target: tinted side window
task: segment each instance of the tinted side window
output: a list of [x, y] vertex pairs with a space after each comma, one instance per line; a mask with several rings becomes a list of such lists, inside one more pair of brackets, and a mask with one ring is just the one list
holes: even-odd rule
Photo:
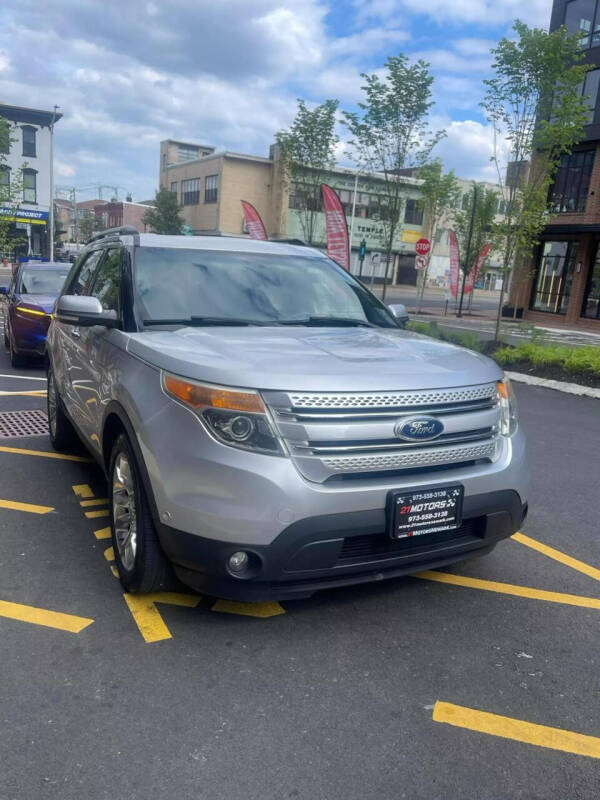
[[121, 248], [111, 248], [108, 253], [97, 274], [91, 293], [92, 296], [97, 297], [100, 301], [104, 310], [114, 310], [120, 313], [120, 296], [122, 252]]
[[72, 283], [68, 293], [74, 295], [89, 295], [96, 268], [104, 251], [98, 250], [89, 254], [86, 258]]

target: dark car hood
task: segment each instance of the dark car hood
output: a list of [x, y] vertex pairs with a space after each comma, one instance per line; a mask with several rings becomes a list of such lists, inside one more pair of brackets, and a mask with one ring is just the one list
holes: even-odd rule
[[183, 328], [173, 331], [148, 331], [131, 335], [128, 344], [129, 352], [162, 369], [190, 378], [231, 386], [304, 391], [359, 391], [437, 388], [478, 384], [498, 380], [503, 372], [493, 361], [479, 354], [403, 330], [375, 328], [315, 328], [207, 327], [203, 328]]
[[56, 300], [56, 296], [52, 295], [19, 294], [18, 294], [15, 298], [16, 304], [21, 305], [35, 309], [41, 309], [47, 313], [52, 313]]

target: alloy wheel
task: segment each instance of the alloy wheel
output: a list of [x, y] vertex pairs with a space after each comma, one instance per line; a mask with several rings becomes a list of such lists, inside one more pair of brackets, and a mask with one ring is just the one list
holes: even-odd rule
[[114, 465], [112, 479], [113, 517], [116, 543], [121, 563], [126, 570], [131, 571], [134, 567], [137, 548], [137, 521], [135, 497], [135, 486], [130, 463], [126, 454], [122, 451], [118, 453]]

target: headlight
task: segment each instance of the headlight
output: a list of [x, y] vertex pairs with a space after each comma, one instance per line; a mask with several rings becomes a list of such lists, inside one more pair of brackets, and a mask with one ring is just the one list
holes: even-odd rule
[[506, 378], [498, 382], [498, 400], [501, 412], [500, 427], [500, 433], [505, 436], [512, 436], [516, 431], [518, 424], [518, 413], [517, 404], [510, 380]]
[[271, 424], [267, 411], [259, 394], [253, 391], [241, 391], [198, 383], [163, 373], [162, 381], [165, 392], [194, 411], [217, 440], [232, 447], [276, 455], [285, 455], [282, 445]]

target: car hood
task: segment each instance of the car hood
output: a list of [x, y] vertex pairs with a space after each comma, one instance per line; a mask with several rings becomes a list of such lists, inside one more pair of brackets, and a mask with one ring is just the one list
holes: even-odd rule
[[36, 309], [41, 309], [47, 313], [52, 313], [56, 300], [56, 296], [52, 295], [43, 295], [25, 294], [23, 295], [16, 295], [15, 299], [17, 304]]
[[278, 328], [245, 327], [241, 328], [217, 327], [211, 328], [182, 328], [175, 331], [147, 331], [129, 336], [128, 351], [155, 366], [189, 378], [231, 386], [294, 391], [356, 391], [420, 389], [474, 385], [500, 379], [502, 372], [495, 362], [477, 353], [399, 329], [282, 327]]

